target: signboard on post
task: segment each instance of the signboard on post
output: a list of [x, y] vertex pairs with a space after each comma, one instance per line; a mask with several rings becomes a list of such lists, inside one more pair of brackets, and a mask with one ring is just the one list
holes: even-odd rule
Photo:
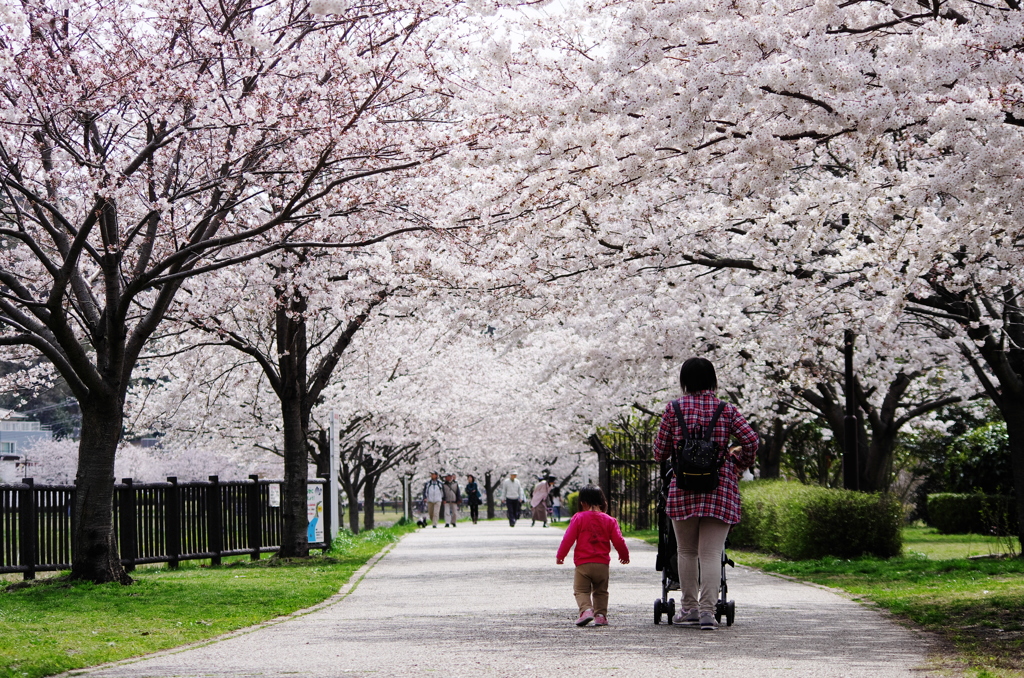
[[323, 521], [324, 515], [324, 486], [320, 484], [307, 485], [307, 507], [308, 529], [307, 538], [309, 543], [320, 543], [324, 542], [324, 525]]

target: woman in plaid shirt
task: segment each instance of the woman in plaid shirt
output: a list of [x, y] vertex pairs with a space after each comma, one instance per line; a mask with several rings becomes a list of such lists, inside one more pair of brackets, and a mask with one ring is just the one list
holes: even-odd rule
[[[672, 621], [676, 624], [694, 626], [698, 625], [705, 630], [715, 630], [714, 614], [719, 582], [717, 576], [705, 576], [698, 582], [698, 564], [704, 573], [717, 573], [720, 568], [722, 551], [730, 526], [740, 522], [740, 499], [738, 481], [743, 471], [754, 463], [759, 437], [734, 405], [726, 403], [711, 435], [716, 447], [725, 453], [725, 460], [720, 470], [718, 487], [713, 492], [699, 493], [678, 489], [674, 477], [670, 484], [666, 513], [672, 521], [678, 545], [678, 568], [682, 598], [680, 609]], [[717, 387], [717, 377], [712, 363], [704, 358], [691, 358], [684, 362], [680, 372], [680, 382], [684, 395], [678, 402], [690, 436], [701, 434], [710, 423], [720, 400], [713, 395]], [[656, 461], [671, 459], [673, 452], [682, 440], [682, 432], [673, 407], [671, 402], [666, 407], [653, 447]], [[738, 453], [727, 451], [731, 436], [741, 445]]]

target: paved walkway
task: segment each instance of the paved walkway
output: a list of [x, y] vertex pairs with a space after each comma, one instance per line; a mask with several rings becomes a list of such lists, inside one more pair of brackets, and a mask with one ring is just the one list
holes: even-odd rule
[[631, 539], [632, 564], [612, 564], [609, 628], [576, 627], [571, 565], [555, 566], [554, 555], [563, 531], [530, 526], [528, 520], [512, 528], [501, 522], [422, 530], [407, 536], [369, 569], [347, 597], [309, 613], [209, 644], [79, 672], [73, 674], [117, 678], [238, 677], [440, 676], [446, 678], [657, 677], [691, 675], [695, 669], [744, 678], [809, 677], [880, 678], [927, 675], [927, 654], [933, 650], [927, 638], [893, 623], [882, 614], [833, 593], [739, 567], [730, 571], [730, 597], [736, 601], [736, 624], [713, 632], [653, 623], [653, 602], [660, 594], [660, 574], [654, 570], [655, 548]]

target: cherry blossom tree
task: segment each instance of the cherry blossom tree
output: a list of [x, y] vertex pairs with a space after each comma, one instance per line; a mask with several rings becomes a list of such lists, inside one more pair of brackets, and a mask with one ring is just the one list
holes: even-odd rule
[[838, 344], [845, 330], [867, 336], [916, 316], [922, 332], [957, 352], [1008, 421], [1017, 494], [1024, 492], [1024, 399], [1019, 296], [1021, 183], [1024, 106], [1019, 49], [1024, 33], [1019, 3], [886, 1], [869, 3], [591, 3], [555, 23], [532, 17], [522, 24], [544, 36], [525, 39], [471, 104], [532, 121], [468, 159], [482, 167], [509, 166], [508, 192], [493, 191], [494, 203], [481, 204], [479, 213], [519, 215], [524, 227], [510, 230], [503, 244], [515, 252], [530, 252], [533, 279], [562, 279], [615, 266], [626, 272], [700, 270], [719, 280], [718, 292], [732, 285], [750, 291], [765, 334], [774, 335], [776, 319], [788, 317], [793, 339]]
[[74, 524], [72, 576], [80, 579], [129, 582], [114, 547], [111, 513], [114, 462], [132, 370], [187, 279], [294, 246], [355, 247], [426, 225], [415, 221], [415, 206], [373, 203], [375, 218], [352, 220], [351, 215], [367, 211], [374, 192], [350, 190], [354, 185], [434, 159], [450, 141], [444, 133], [392, 138], [389, 122], [431, 121], [445, 105], [432, 75], [440, 71], [430, 50], [450, 7], [443, 2], [378, 2], [371, 11], [331, 2], [223, 3], [111, 0], [65, 4], [34, 0], [3, 3], [2, 78], [4, 92], [0, 122], [0, 185], [2, 189], [0, 346], [32, 346], [52, 363], [81, 405], [82, 417]]

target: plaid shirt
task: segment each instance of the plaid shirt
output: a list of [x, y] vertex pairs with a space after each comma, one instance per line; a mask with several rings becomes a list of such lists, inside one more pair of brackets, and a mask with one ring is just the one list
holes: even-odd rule
[[[666, 513], [672, 520], [682, 520], [694, 517], [715, 517], [732, 526], [740, 522], [741, 506], [738, 483], [742, 470], [753, 466], [758, 445], [759, 437], [734, 405], [726, 403], [712, 434], [712, 441], [721, 449], [727, 449], [730, 437], [735, 437], [741, 446], [739, 454], [728, 453], [720, 472], [720, 481], [715, 491], [708, 493], [695, 493], [677, 489], [674, 476], [670, 484]], [[708, 426], [720, 401], [710, 389], [683, 396], [678, 402], [690, 436]], [[671, 402], [666, 407], [654, 445], [654, 456], [657, 461], [670, 460], [676, 446], [682, 439], [682, 433]]]

